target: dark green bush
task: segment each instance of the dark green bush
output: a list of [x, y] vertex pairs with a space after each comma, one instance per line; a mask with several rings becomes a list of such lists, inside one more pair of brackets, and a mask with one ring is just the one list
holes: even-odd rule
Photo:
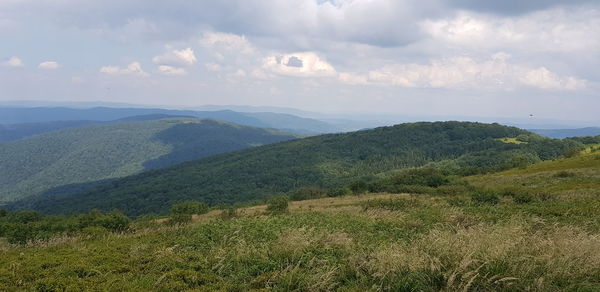
[[364, 193], [369, 190], [369, 185], [366, 181], [362, 180], [356, 180], [352, 182], [349, 187], [351, 191], [355, 194], [359, 194]]
[[521, 193], [519, 193], [514, 196], [513, 197], [514, 202], [520, 204], [525, 204], [530, 203], [535, 201], [535, 197], [529, 193], [523, 192]]
[[109, 213], [104, 213], [98, 210], [93, 210], [88, 213], [80, 216], [79, 221], [81, 228], [96, 226], [104, 227], [108, 230], [113, 231], [122, 231], [126, 230], [129, 226], [131, 220], [121, 212], [116, 210]]
[[267, 201], [267, 211], [271, 213], [284, 213], [288, 211], [288, 204], [289, 200], [287, 196], [278, 196], [272, 198]]
[[174, 214], [204, 214], [208, 212], [209, 208], [207, 204], [202, 202], [195, 201], [189, 200], [190, 201], [185, 201], [175, 204], [171, 207], [171, 213]]
[[576, 175], [577, 174], [572, 172], [566, 171], [559, 171], [553, 176], [559, 178], [564, 178], [575, 177]]
[[330, 197], [338, 197], [348, 195], [352, 193], [350, 189], [346, 188], [335, 188], [327, 191], [327, 196]]
[[476, 203], [481, 204], [488, 204], [493, 205], [497, 204], [501, 201], [500, 200], [496, 193], [492, 191], [486, 190], [482, 190], [472, 193], [471, 199]]
[[0, 208], [0, 218], [7, 216], [8, 213], [9, 212], [4, 209]]
[[325, 189], [313, 187], [303, 187], [305, 188], [300, 188], [292, 192], [291, 196], [291, 200], [297, 201], [302, 200], [307, 200], [311, 199], [322, 198], [328, 195], [327, 191]]

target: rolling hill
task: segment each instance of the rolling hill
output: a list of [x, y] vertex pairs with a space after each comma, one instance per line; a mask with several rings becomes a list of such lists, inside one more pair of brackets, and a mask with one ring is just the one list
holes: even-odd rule
[[580, 142], [547, 139], [517, 128], [498, 125], [463, 122], [428, 122], [399, 125], [349, 133], [323, 135], [254, 148], [210, 157], [113, 181], [99, 186], [95, 185], [85, 192], [52, 193], [53, 195], [40, 196], [14, 204], [13, 208], [30, 208], [51, 213], [70, 213], [85, 212], [94, 208], [106, 210], [117, 208], [129, 215], [136, 215], [154, 212], [162, 212], [174, 202], [189, 199], [201, 200], [212, 205], [260, 200], [270, 195], [285, 193], [303, 187], [335, 187], [344, 186], [358, 179], [367, 181], [386, 176], [400, 169], [422, 166], [428, 164], [449, 169], [466, 169], [473, 172], [482, 172], [526, 165], [533, 162], [559, 157], [570, 149], [581, 147]]
[[149, 115], [133, 116], [111, 121], [74, 120], [60, 121], [53, 121], [29, 123], [11, 124], [0, 124], [0, 143], [13, 141], [28, 137], [64, 129], [106, 123], [128, 122], [135, 121], [145, 121], [169, 118], [179, 118], [183, 117], [194, 118], [190, 116], [177, 116], [162, 114], [147, 114]]
[[[11, 244], [0, 239], [0, 290], [85, 290], [234, 291], [569, 291], [600, 291], [600, 219], [598, 193], [600, 186], [600, 146], [595, 146], [589, 153], [569, 158], [543, 162], [502, 172], [458, 178], [457, 184], [472, 186], [452, 194], [426, 193], [422, 194], [390, 193], [364, 194], [290, 202], [286, 213], [272, 213], [263, 205], [225, 210], [213, 209], [207, 213], [190, 216], [190, 222], [173, 225], [174, 216], [162, 218], [151, 217], [139, 218], [115, 233], [98, 226], [78, 231], [68, 230], [80, 222], [89, 222], [97, 212], [69, 217], [61, 216], [36, 216], [30, 212], [7, 212], [0, 219], [0, 226], [14, 226], [14, 230], [34, 230], [29, 236], [47, 237], [48, 226], [67, 231], [41, 241], [31, 241], [26, 245]], [[477, 200], [481, 192], [496, 200]], [[4, 228], [7, 235], [28, 234]]]
[[0, 202], [6, 202], [43, 192], [51, 188], [71, 184], [89, 182], [126, 176], [150, 169], [159, 168], [224, 152], [293, 139], [294, 135], [275, 130], [248, 127], [210, 119], [179, 118], [147, 120], [151, 117], [135, 117], [130, 119], [146, 121], [112, 123], [72, 128], [11, 142], [0, 144]]
[[272, 128], [301, 133], [326, 133], [339, 132], [340, 128], [323, 121], [295, 116], [295, 115], [268, 112], [256, 113], [247, 113], [228, 110], [208, 111], [180, 110], [175, 110], [155, 108], [120, 108], [100, 107], [88, 108], [44, 107], [23, 108], [15, 107], [0, 107], [0, 124], [33, 123], [39, 123], [57, 121], [84, 120], [99, 121], [111, 121], [134, 116], [160, 115], [185, 116], [216, 119], [230, 122], [241, 125], [266, 128]]

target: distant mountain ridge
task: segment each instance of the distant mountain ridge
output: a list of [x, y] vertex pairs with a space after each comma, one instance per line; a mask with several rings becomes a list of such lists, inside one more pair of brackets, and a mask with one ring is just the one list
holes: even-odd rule
[[324, 133], [339, 132], [339, 128], [326, 122], [314, 119], [300, 117], [288, 114], [259, 112], [247, 113], [229, 110], [207, 111], [181, 110], [175, 110], [155, 108], [116, 108], [102, 107], [88, 108], [44, 107], [23, 108], [15, 107], [0, 107], [0, 124], [37, 123], [60, 121], [69, 121], [80, 120], [91, 121], [112, 121], [134, 116], [158, 115], [185, 116], [200, 118], [209, 118], [223, 120], [241, 125], [265, 128], [271, 128], [302, 133]]
[[180, 116], [161, 114], [150, 114], [146, 115], [128, 117], [112, 121], [100, 121], [82, 120], [60, 121], [39, 122], [33, 123], [7, 124], [0, 124], [0, 143], [13, 141], [28, 137], [64, 129], [98, 124], [134, 121], [145, 121], [169, 118], [195, 118], [191, 116]]
[[562, 138], [575, 137], [595, 136], [600, 135], [600, 127], [585, 127], [587, 128], [567, 129], [530, 129], [528, 130], [535, 133], [546, 137], [562, 139]]
[[[423, 122], [398, 125], [348, 133], [322, 135], [222, 154], [128, 177], [90, 186], [87, 191], [83, 185], [76, 191], [36, 197], [12, 206], [18, 208], [33, 208], [44, 212], [59, 213], [71, 213], [84, 212], [95, 208], [109, 210], [116, 208], [133, 215], [165, 211], [166, 207], [178, 201], [191, 199], [200, 200], [213, 205], [259, 200], [271, 195], [289, 192], [301, 187], [336, 187], [345, 186], [356, 180], [367, 180], [385, 176], [402, 169], [427, 165], [461, 169], [487, 169], [508, 168], [557, 157], [576, 146], [578, 142], [547, 139], [517, 128], [498, 125], [463, 122], [443, 122], [427, 123]], [[512, 143], [518, 137], [525, 140], [518, 143]]]
[[126, 176], [146, 170], [159, 168], [220, 153], [293, 139], [295, 135], [276, 130], [242, 126], [231, 123], [211, 119], [177, 118], [146, 120], [158, 116], [138, 116], [134, 121], [100, 124], [66, 129], [15, 141], [0, 144], [0, 202], [10, 201], [39, 193], [54, 187], [76, 183], [81, 183]]

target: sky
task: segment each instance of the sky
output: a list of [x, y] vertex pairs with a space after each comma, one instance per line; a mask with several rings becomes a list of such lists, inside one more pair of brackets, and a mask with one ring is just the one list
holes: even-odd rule
[[516, 0], [494, 1], [471, 0], [253, 0], [194, 1], [182, 0], [0, 0], [0, 101], [44, 100], [49, 101], [94, 101], [189, 107], [211, 104], [227, 104], [289, 107], [318, 112], [332, 112], [527, 118], [583, 121], [600, 124], [600, 0]]

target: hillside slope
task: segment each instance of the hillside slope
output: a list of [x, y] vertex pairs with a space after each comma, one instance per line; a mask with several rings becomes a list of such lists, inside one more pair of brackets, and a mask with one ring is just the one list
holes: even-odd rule
[[[576, 142], [545, 139], [520, 129], [493, 124], [457, 122], [437, 122], [405, 124], [343, 134], [322, 135], [215, 156], [179, 165], [166, 169], [148, 172], [115, 181], [82, 193], [44, 196], [16, 205], [52, 213], [68, 213], [85, 212], [94, 208], [109, 210], [115, 208], [132, 215], [163, 211], [174, 202], [187, 199], [197, 199], [213, 205], [257, 200], [269, 195], [284, 193], [302, 187], [331, 187], [344, 186], [357, 179], [372, 179], [398, 169], [417, 167], [434, 162], [463, 168], [467, 167], [481, 171], [511, 167], [537, 161], [558, 157], [567, 149], [576, 146]], [[518, 137], [528, 138], [530, 142], [508, 143], [499, 138]]]
[[[270, 214], [263, 205], [237, 209], [233, 212], [218, 210], [195, 216], [190, 224], [171, 225], [169, 219], [137, 219], [126, 232], [111, 233], [100, 227], [23, 246], [11, 245], [0, 240], [0, 290], [100, 290], [219, 291], [223, 289], [241, 291], [458, 291], [600, 291], [600, 203], [597, 199], [600, 173], [600, 151], [583, 156], [544, 162], [500, 173], [467, 177], [469, 181], [504, 193], [496, 203], [476, 201], [470, 192], [450, 195], [420, 194], [366, 194], [292, 202], [285, 214]], [[541, 190], [540, 176], [553, 187]], [[583, 185], [595, 181], [596, 192]], [[39, 226], [37, 220], [22, 225]], [[4, 218], [21, 218], [16, 213]], [[565, 177], [563, 172], [575, 174]]]
[[113, 123], [68, 129], [7, 143], [0, 144], [0, 201], [10, 201], [39, 193], [49, 189], [67, 184], [81, 183], [126, 176], [150, 169], [159, 168], [211, 155], [296, 138], [292, 135], [274, 130], [246, 127], [214, 120], [204, 119], [177, 118], [136, 122]]

